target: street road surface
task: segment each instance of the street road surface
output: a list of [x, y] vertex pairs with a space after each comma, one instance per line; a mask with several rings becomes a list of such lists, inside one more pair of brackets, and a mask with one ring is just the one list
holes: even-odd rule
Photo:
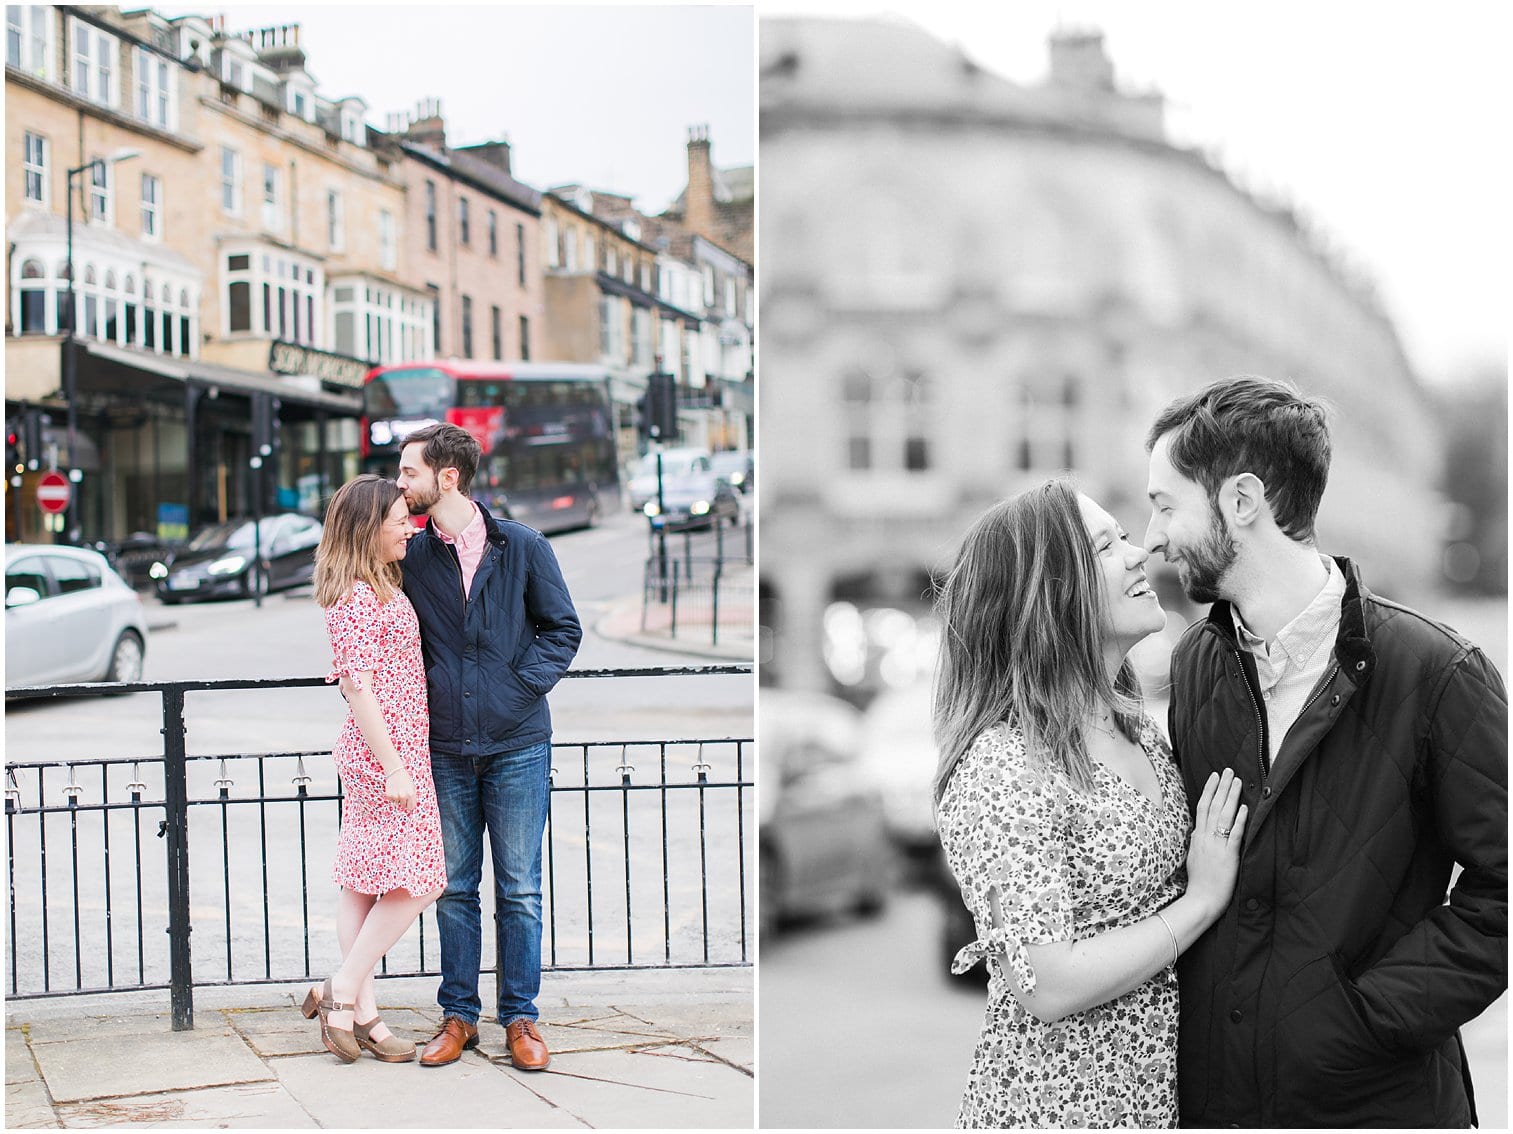
[[[754, 841], [754, 793], [718, 787], [736, 780], [737, 739], [752, 737], [752, 676], [567, 679], [551, 697], [556, 741], [580, 746], [556, 750], [556, 786], [593, 789], [554, 794], [546, 889], [546, 963], [573, 967], [589, 963], [591, 908], [593, 963], [647, 963], [703, 961], [707, 928], [711, 960], [750, 959], [755, 889], [739, 843]], [[334, 686], [311, 689], [189, 693], [186, 698], [187, 748], [191, 756], [303, 752], [306, 758], [191, 760], [190, 791], [190, 811], [191, 908], [196, 979], [240, 980], [306, 971], [306, 925], [311, 972], [329, 969], [335, 947], [329, 862], [336, 831], [335, 775], [328, 753], [347, 711]], [[10, 819], [16, 869], [15, 986], [19, 991], [166, 979], [164, 844], [155, 837], [162, 808], [112, 811], [106, 837], [98, 812], [48, 816], [44, 836], [34, 813]], [[150, 622], [177, 624], [150, 635], [145, 680], [324, 676], [331, 662], [322, 616], [306, 588], [267, 597], [259, 610], [247, 599], [152, 608]], [[551, 539], [586, 630], [574, 669], [700, 665], [709, 660], [599, 638], [592, 628], [613, 601], [640, 593], [647, 525], [640, 516], [616, 512], [594, 529]], [[9, 762], [147, 756], [162, 752], [160, 697], [140, 696], [11, 704], [6, 727]], [[141, 780], [147, 802], [164, 798], [157, 764], [111, 770], [108, 799], [114, 804], [129, 802], [128, 781]], [[430, 916], [390, 957], [399, 970], [438, 963]], [[100, 770], [79, 771], [82, 805], [101, 800]], [[47, 805], [63, 805], [66, 774], [52, 771], [44, 786]], [[258, 794], [293, 799], [305, 775], [309, 801], [256, 804]], [[41, 886], [45, 853], [48, 894], [47, 949], [43, 949]], [[23, 808], [36, 807], [36, 780], [23, 773]], [[750, 780], [754, 754], [748, 743], [739, 747], [742, 774]], [[77, 908], [82, 946], [75, 948], [73, 920]], [[622, 791], [621, 765], [634, 767]], [[698, 790], [700, 764], [710, 787]], [[229, 803], [214, 803], [224, 785]]]
[[[895, 892], [885, 913], [878, 919], [838, 918], [812, 921], [763, 942], [760, 966], [760, 1124], [765, 1128], [941, 1129], [953, 1125], [982, 1019], [986, 990], [948, 975], [941, 960], [939, 903], [933, 895], [918, 891]], [[1505, 995], [1463, 1030], [1482, 1129], [1508, 1128], [1508, 999]]]

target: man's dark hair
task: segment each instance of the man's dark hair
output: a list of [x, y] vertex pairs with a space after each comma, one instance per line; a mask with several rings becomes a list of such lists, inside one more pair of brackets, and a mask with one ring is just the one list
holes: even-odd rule
[[1160, 414], [1146, 435], [1147, 453], [1161, 437], [1170, 434], [1169, 458], [1176, 471], [1203, 485], [1215, 506], [1220, 485], [1229, 477], [1249, 472], [1261, 480], [1277, 526], [1289, 537], [1300, 542], [1313, 542], [1315, 517], [1327, 482], [1331, 453], [1326, 402], [1304, 397], [1292, 383], [1256, 376], [1242, 375], [1216, 380], [1196, 394], [1174, 400]]
[[434, 423], [409, 433], [402, 439], [401, 448], [413, 443], [423, 443], [422, 460], [435, 473], [446, 467], [456, 468], [459, 474], [458, 491], [467, 497], [481, 458], [481, 445], [473, 435], [459, 426], [448, 423]]

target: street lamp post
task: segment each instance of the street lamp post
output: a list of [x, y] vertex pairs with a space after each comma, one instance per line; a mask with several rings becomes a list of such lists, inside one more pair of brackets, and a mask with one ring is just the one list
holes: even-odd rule
[[64, 397], [67, 403], [67, 457], [71, 490], [67, 508], [66, 539], [72, 542], [78, 529], [78, 500], [82, 475], [77, 462], [76, 434], [77, 430], [75, 341], [76, 317], [75, 271], [73, 253], [73, 210], [75, 177], [98, 166], [113, 165], [139, 156], [139, 150], [119, 150], [109, 158], [97, 158], [67, 171], [66, 234], [66, 261], [68, 280], [67, 303], [68, 309], [64, 343], [63, 366]]

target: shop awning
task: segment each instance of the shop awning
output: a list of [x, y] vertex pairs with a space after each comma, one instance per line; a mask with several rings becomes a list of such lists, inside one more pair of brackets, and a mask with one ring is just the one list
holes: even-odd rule
[[[278, 397], [283, 405], [282, 417], [287, 420], [310, 417], [318, 410], [337, 417], [360, 417], [362, 406], [361, 392], [339, 393], [301, 384], [296, 380], [265, 373], [250, 372], [203, 361], [156, 354], [81, 338], [75, 341], [78, 349], [77, 378], [80, 392], [159, 398], [181, 396], [184, 385], [194, 384], [244, 396], [261, 393]], [[150, 376], [152, 384], [144, 385], [143, 376]]]

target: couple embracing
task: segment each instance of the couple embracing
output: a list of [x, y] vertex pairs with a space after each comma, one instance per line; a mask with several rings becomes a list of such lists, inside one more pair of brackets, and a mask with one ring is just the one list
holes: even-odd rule
[[[938, 832], [979, 934], [952, 966], [989, 965], [989, 1003], [957, 1124], [964, 1126], [1473, 1126], [1475, 1097], [1458, 1030], [1501, 995], [1507, 984], [1507, 701], [1502, 679], [1480, 651], [1450, 629], [1370, 591], [1350, 559], [1319, 554], [1313, 528], [1332, 453], [1324, 407], [1283, 382], [1240, 376], [1168, 405], [1148, 432], [1150, 521], [1142, 543], [1132, 542], [1112, 515], [1059, 480], [995, 506], [968, 534], [940, 599], [943, 645], [935, 699]], [[1172, 657], [1168, 742], [1144, 713], [1128, 651], [1166, 623], [1143, 566], [1155, 551], [1175, 565], [1187, 596], [1212, 608], [1184, 634]]]
[[[418, 1058], [424, 1067], [450, 1064], [478, 1042], [481, 911], [479, 892], [485, 831], [491, 851], [502, 962], [497, 1014], [514, 1067], [545, 1069], [551, 1056], [537, 1026], [541, 952], [541, 848], [549, 798], [550, 724], [546, 695], [565, 673], [581, 642], [581, 627], [552, 550], [543, 536], [522, 524], [496, 519], [467, 495], [482, 452], [473, 435], [454, 425], [437, 423], [407, 435], [397, 481], [364, 474], [343, 485], [332, 498], [316, 563], [315, 598], [324, 611], [335, 661], [328, 680], [339, 681], [351, 711], [333, 753], [345, 795], [333, 875], [340, 891], [336, 921], [343, 963], [324, 983], [309, 989], [301, 1011], [319, 1019], [324, 1046], [348, 1063], [367, 1051], [383, 1062], [413, 1061], [416, 1046], [393, 1035], [378, 1016], [372, 975], [379, 961], [433, 900], [441, 941], [440, 1029]], [[418, 534], [410, 516], [429, 516]]]

